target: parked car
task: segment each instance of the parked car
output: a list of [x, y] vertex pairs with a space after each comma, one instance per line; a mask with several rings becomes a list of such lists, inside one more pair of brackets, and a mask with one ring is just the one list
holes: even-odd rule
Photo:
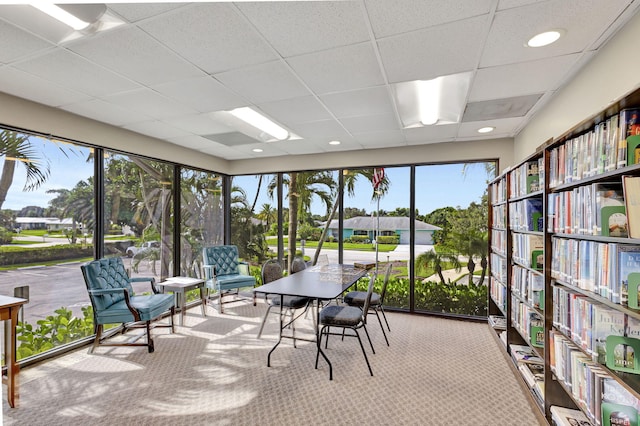
[[125, 252], [126, 256], [131, 258], [148, 250], [155, 248], [160, 248], [160, 244], [159, 241], [147, 241], [149, 242], [144, 242], [139, 246], [131, 246], [127, 247]]

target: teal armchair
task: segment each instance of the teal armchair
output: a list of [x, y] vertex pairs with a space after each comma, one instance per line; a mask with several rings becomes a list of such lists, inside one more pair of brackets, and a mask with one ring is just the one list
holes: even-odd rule
[[[212, 290], [218, 293], [219, 311], [223, 314], [223, 295], [231, 292], [235, 289], [237, 294], [239, 289], [245, 287], [255, 287], [256, 279], [249, 272], [249, 267], [248, 263], [239, 261], [239, 255], [237, 246], [233, 245], [222, 245], [218, 246], [212, 246], [203, 248], [203, 269], [205, 280], [205, 286], [208, 292]], [[254, 294], [253, 299], [254, 307], [257, 301]]]
[[[174, 298], [173, 294], [160, 294], [155, 285], [155, 278], [130, 278], [120, 257], [112, 257], [93, 261], [83, 264], [81, 268], [94, 312], [94, 325], [96, 329], [96, 335], [94, 343], [89, 352], [92, 353], [98, 345], [109, 346], [147, 346], [149, 354], [154, 352], [154, 343], [151, 336], [151, 322], [160, 318], [165, 312], [170, 312], [169, 325], [154, 325], [160, 327], [171, 327], [171, 332], [174, 331], [173, 316], [175, 312]], [[102, 343], [103, 324], [123, 324], [123, 334], [130, 328], [146, 328], [146, 343], [127, 342], [121, 343]], [[153, 295], [135, 295], [131, 283], [149, 281]]]

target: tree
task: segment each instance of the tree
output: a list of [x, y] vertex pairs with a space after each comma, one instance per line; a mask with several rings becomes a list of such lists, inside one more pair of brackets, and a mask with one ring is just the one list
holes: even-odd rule
[[451, 264], [455, 270], [459, 272], [461, 268], [461, 265], [456, 255], [448, 253], [438, 253], [432, 250], [425, 252], [416, 257], [415, 263], [417, 269], [425, 269], [432, 268], [438, 275], [443, 285], [446, 284], [442, 271], [443, 269], [443, 264], [446, 262]]
[[[291, 263], [296, 253], [296, 246], [297, 228], [299, 223], [304, 223], [307, 216], [310, 216], [310, 210], [311, 204], [314, 198], [319, 198], [321, 202], [325, 205], [329, 217], [332, 217], [329, 213], [332, 197], [335, 196], [335, 190], [336, 184], [330, 171], [324, 171], [322, 172], [291, 172], [283, 177], [283, 186], [288, 187], [289, 214], [288, 237], [288, 264], [290, 269]], [[274, 177], [268, 186], [268, 190], [271, 198], [277, 186], [277, 181]]]
[[423, 216], [421, 220], [432, 225], [440, 227], [440, 230], [434, 231], [433, 236], [433, 240], [435, 244], [444, 244], [447, 240], [452, 227], [451, 222], [458, 212], [454, 207], [445, 207], [437, 209], [430, 213]]
[[467, 267], [469, 274], [469, 283], [473, 283], [473, 275], [476, 265], [473, 257], [481, 257], [481, 266], [483, 267], [481, 279], [483, 280], [486, 274], [487, 256], [488, 252], [487, 241], [487, 216], [488, 208], [486, 195], [484, 195], [480, 204], [476, 203], [471, 203], [467, 209], [459, 210], [457, 215], [452, 220], [451, 234], [447, 243], [456, 249], [457, 252], [468, 258]]
[[264, 203], [260, 211], [256, 216], [260, 220], [264, 222], [265, 229], [268, 229], [272, 223], [276, 222], [277, 218], [277, 209], [267, 203]]
[[39, 151], [33, 148], [29, 136], [3, 129], [0, 133], [0, 156], [4, 156], [4, 161], [0, 178], [0, 209], [1, 209], [13, 181], [16, 165], [16, 161], [22, 163], [26, 169], [27, 177], [23, 191], [31, 191], [40, 187], [48, 178], [50, 174], [50, 166], [48, 161], [44, 161], [36, 156]]
[[345, 207], [343, 210], [343, 219], [346, 219], [345, 220], [350, 218], [364, 216], [368, 216], [368, 215], [365, 209], [361, 209], [350, 207]]
[[[359, 169], [345, 170], [343, 174], [344, 187], [347, 193], [352, 196], [355, 194], [355, 184], [358, 178], [364, 178], [372, 182], [373, 182], [374, 169]], [[322, 249], [323, 243], [327, 236], [331, 221], [335, 216], [339, 204], [338, 193], [336, 193], [331, 205], [330, 213], [328, 215], [313, 258], [313, 264], [316, 263]], [[386, 173], [376, 190], [375, 191], [372, 184], [372, 199], [376, 199], [376, 197], [381, 197], [388, 192], [389, 186], [389, 181]]]

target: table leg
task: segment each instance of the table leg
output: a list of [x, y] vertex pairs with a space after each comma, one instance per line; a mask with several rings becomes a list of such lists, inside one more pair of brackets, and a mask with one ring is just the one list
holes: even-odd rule
[[[319, 354], [321, 354], [329, 366], [330, 376], [330, 380], [332, 380], [332, 365], [328, 358], [321, 348], [321, 338], [320, 333], [321, 329], [320, 324], [320, 305], [321, 301], [318, 298], [316, 305], [317, 306], [316, 313], [316, 338], [317, 350]], [[317, 356], [316, 358], [316, 369], [317, 367]]]
[[19, 367], [16, 361], [16, 341], [15, 330], [18, 319], [19, 307], [17, 308], [10, 308], [10, 324], [5, 320], [5, 361], [7, 368], [7, 397], [9, 405], [13, 408], [17, 406], [18, 399], [17, 395], [18, 391], [17, 375], [19, 370]]
[[267, 366], [270, 367], [270, 359], [271, 355], [276, 348], [281, 342], [282, 338], [283, 320], [283, 309], [284, 295], [280, 295], [281, 300], [280, 303], [280, 315], [279, 313], [280, 323], [279, 328], [280, 328], [278, 341], [270, 351], [268, 354], [268, 359]]
[[205, 290], [204, 286], [199, 287], [200, 290], [201, 304], [202, 313], [203, 317], [206, 317], [206, 309], [205, 300], [206, 302]]
[[179, 307], [180, 310], [179, 323], [180, 326], [183, 326], [184, 322], [184, 318], [186, 314], [185, 303], [185, 297], [184, 290], [180, 291], [175, 291], [174, 294], [175, 294], [177, 299], [177, 303], [176, 303]]

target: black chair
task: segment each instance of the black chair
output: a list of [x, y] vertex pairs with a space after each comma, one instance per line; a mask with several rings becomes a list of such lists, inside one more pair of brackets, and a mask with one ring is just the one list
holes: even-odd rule
[[[386, 269], [385, 276], [382, 288], [379, 294], [375, 292], [372, 293], [368, 313], [375, 313], [382, 330], [387, 346], [389, 346], [389, 342], [383, 325], [378, 312], [379, 310], [381, 312], [386, 324], [388, 330], [391, 331], [383, 308], [384, 300], [390, 275], [392, 268], [391, 262]], [[343, 299], [343, 302], [348, 305], [363, 308], [367, 293], [362, 291], [353, 291], [346, 294]]]
[[[358, 307], [345, 305], [329, 305], [325, 307], [320, 311], [319, 320], [322, 327], [318, 337], [316, 361], [315, 367], [317, 370], [323, 334], [325, 337], [325, 348], [328, 348], [328, 339], [329, 335], [333, 335], [357, 337], [371, 376], [374, 376], [366, 352], [358, 331], [360, 328], [364, 329], [366, 335], [373, 353], [375, 353], [366, 325], [367, 314], [373, 290], [376, 276], [374, 272], [371, 276], [362, 309]], [[332, 333], [330, 330], [331, 326], [343, 329], [341, 333]], [[348, 329], [354, 330], [355, 335], [344, 333]], [[330, 368], [330, 381], [332, 378], [332, 371]]]
[[[295, 310], [303, 308], [307, 309], [310, 303], [310, 299], [305, 297], [289, 296], [285, 296], [281, 299], [283, 303], [282, 307], [285, 312], [284, 315], [290, 315], [291, 319], [291, 326], [293, 335], [294, 347], [295, 345], [295, 335], [294, 314]], [[277, 279], [282, 278], [284, 272], [281, 261], [273, 259], [264, 263], [261, 270], [262, 281], [263, 285], [276, 280]], [[273, 297], [267, 297], [269, 305], [262, 321], [257, 338], [260, 338], [269, 313], [273, 307], [280, 308], [281, 296]]]
[[303, 258], [301, 257], [295, 256], [291, 264], [291, 269], [290, 273], [296, 273], [301, 271], [302, 270], [306, 269], [307, 265]]

